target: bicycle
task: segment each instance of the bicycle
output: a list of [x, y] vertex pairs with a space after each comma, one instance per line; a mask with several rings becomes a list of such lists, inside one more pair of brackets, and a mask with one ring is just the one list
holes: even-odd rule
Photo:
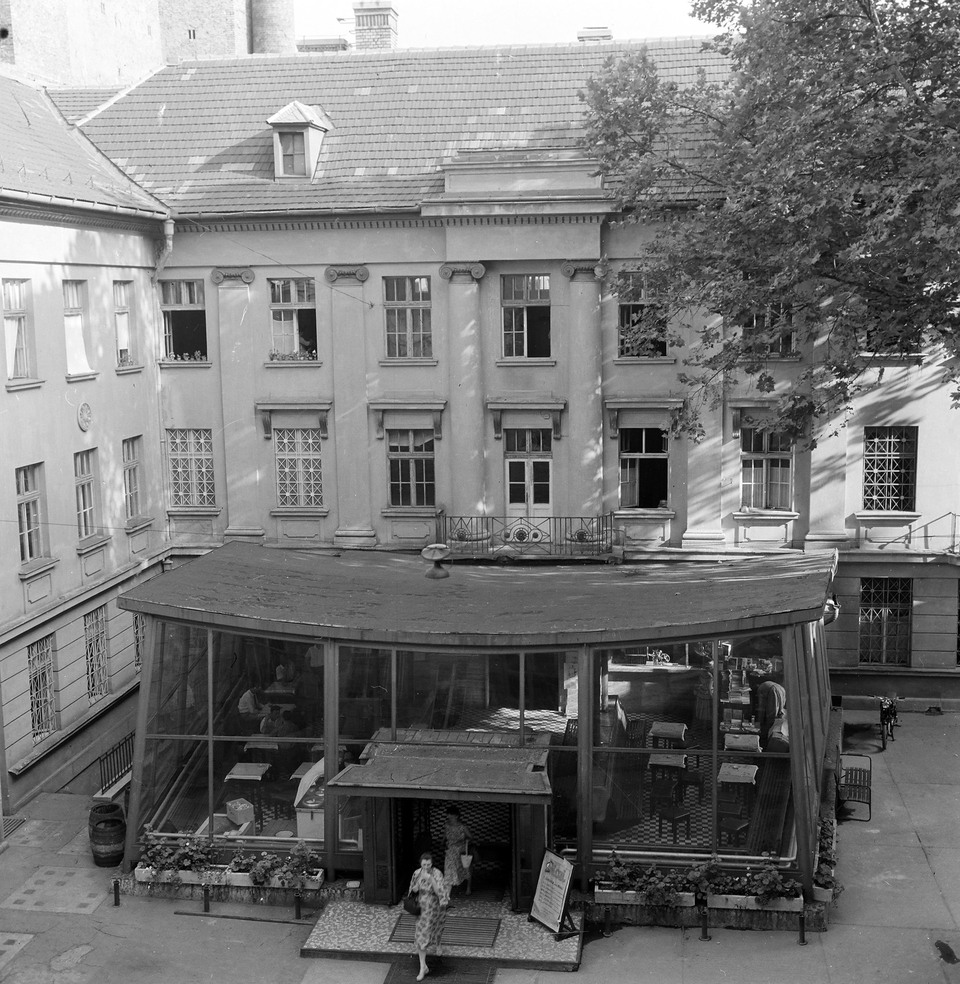
[[891, 742], [895, 740], [894, 728], [900, 726], [898, 715], [898, 696], [879, 697], [880, 705], [880, 725], [882, 749], [886, 749], [888, 738]]

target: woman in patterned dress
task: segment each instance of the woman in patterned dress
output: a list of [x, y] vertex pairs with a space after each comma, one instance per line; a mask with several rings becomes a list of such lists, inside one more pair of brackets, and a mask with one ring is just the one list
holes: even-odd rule
[[421, 910], [417, 920], [414, 935], [415, 946], [419, 959], [421, 969], [416, 979], [421, 982], [429, 972], [426, 960], [426, 951], [429, 946], [438, 944], [443, 928], [450, 895], [448, 886], [441, 872], [433, 867], [431, 852], [424, 852], [420, 858], [420, 868], [413, 874], [408, 893], [416, 893]]
[[444, 861], [444, 877], [451, 889], [465, 881], [467, 882], [466, 894], [470, 895], [472, 886], [472, 867], [465, 868], [462, 861], [462, 856], [468, 853], [469, 829], [461, 822], [459, 809], [455, 806], [449, 806], [447, 810], [444, 830], [446, 845]]

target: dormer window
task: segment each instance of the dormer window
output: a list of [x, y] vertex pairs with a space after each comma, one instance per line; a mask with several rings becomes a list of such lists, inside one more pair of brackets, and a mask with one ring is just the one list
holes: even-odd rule
[[292, 178], [311, 179], [315, 170], [324, 134], [332, 128], [332, 123], [320, 106], [312, 107], [294, 100], [266, 121], [274, 130], [274, 157], [275, 177], [285, 179]]

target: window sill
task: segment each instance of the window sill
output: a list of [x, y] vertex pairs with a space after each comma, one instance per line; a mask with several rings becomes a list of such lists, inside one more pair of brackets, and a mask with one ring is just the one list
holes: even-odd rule
[[213, 364], [209, 361], [175, 360], [165, 359], [161, 359], [158, 364], [161, 369], [169, 369], [173, 368], [180, 369], [202, 369], [211, 368]]
[[435, 518], [441, 510], [440, 506], [413, 506], [407, 507], [393, 506], [381, 509], [381, 515], [385, 517], [420, 518]]
[[153, 525], [154, 521], [152, 517], [137, 516], [130, 519], [125, 523], [124, 530], [127, 535], [131, 535], [140, 531]]
[[103, 533], [99, 533], [92, 536], [85, 538], [78, 543], [76, 550], [78, 556], [86, 556], [110, 542], [111, 536]]
[[264, 362], [264, 368], [275, 369], [285, 369], [302, 367], [307, 368], [314, 368], [322, 366], [322, 361], [318, 360], [292, 359], [273, 359]]
[[921, 517], [920, 512], [894, 511], [862, 511], [854, 513], [855, 518], [862, 524], [882, 524], [901, 525], [913, 523]]
[[765, 354], [761, 353], [754, 354], [743, 354], [737, 361], [742, 364], [755, 361], [772, 362], [797, 363], [801, 361], [802, 357], [799, 353], [781, 354], [769, 353]]
[[618, 357], [613, 360], [615, 365], [671, 365], [676, 364], [676, 358], [667, 356], [625, 357]]
[[676, 511], [668, 507], [657, 507], [653, 508], [645, 507], [622, 507], [614, 511], [614, 519], [650, 519], [654, 520], [673, 519], [676, 517]]
[[18, 574], [20, 581], [28, 581], [49, 571], [59, 563], [59, 558], [47, 557], [41, 557], [21, 566]]
[[65, 375], [65, 379], [68, 384], [92, 380], [95, 380], [101, 373], [94, 371], [79, 373]]
[[913, 353], [885, 353], [881, 351], [872, 351], [859, 351], [858, 356], [862, 359], [869, 360], [874, 363], [881, 362], [885, 364], [908, 364], [913, 365], [921, 363], [923, 359], [923, 353], [918, 351]]
[[756, 509], [734, 511], [733, 517], [736, 521], [743, 524], [760, 523], [781, 523], [795, 520], [799, 518], [800, 513], [790, 510]]
[[326, 517], [329, 513], [329, 507], [277, 507], [270, 510], [269, 514], [273, 516], [291, 518], [303, 518]]
[[384, 366], [438, 366], [438, 360], [433, 358], [413, 357], [408, 358], [384, 358], [379, 360], [379, 365]]
[[179, 506], [168, 508], [166, 512], [169, 517], [186, 517], [195, 516], [200, 517], [217, 516], [222, 512], [221, 507], [215, 506]]
[[134, 364], [132, 365], [117, 366], [115, 370], [116, 375], [123, 375], [134, 374], [142, 372], [145, 367], [141, 364]]
[[6, 388], [7, 392], [13, 392], [40, 388], [46, 380], [37, 378], [18, 378], [9, 380], [6, 384]]
[[502, 358], [497, 360], [495, 364], [502, 367], [548, 366], [556, 366], [557, 360], [553, 358]]

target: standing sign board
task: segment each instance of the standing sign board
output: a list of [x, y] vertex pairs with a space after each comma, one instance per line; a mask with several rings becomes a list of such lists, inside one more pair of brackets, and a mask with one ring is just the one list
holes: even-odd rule
[[566, 932], [577, 932], [567, 911], [567, 907], [574, 866], [567, 860], [547, 849], [544, 855], [529, 918], [539, 921], [555, 933], [561, 933], [561, 926], [565, 921], [569, 924]]

